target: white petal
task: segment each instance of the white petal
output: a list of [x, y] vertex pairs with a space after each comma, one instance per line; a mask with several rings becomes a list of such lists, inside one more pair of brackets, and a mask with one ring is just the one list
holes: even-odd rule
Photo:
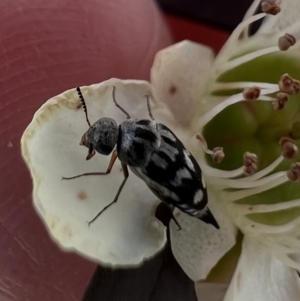
[[[87, 148], [78, 145], [81, 137], [88, 128], [82, 108], [78, 108], [80, 102], [75, 89], [71, 89], [49, 100], [35, 115], [33, 120], [24, 133], [22, 139], [22, 154], [30, 169], [34, 184], [33, 198], [35, 207], [46, 225], [52, 237], [65, 249], [74, 249], [86, 256], [100, 263], [112, 265], [135, 265], [152, 256], [162, 248], [166, 241], [165, 227], [154, 218], [154, 212], [158, 203], [157, 199], [149, 190], [144, 183], [131, 173], [117, 203], [104, 212], [89, 228], [87, 224], [103, 207], [112, 201], [121, 183], [123, 176], [120, 164], [117, 160], [110, 175], [102, 176], [94, 176], [84, 177], [68, 181], [61, 181], [62, 176], [71, 176], [87, 172], [106, 171], [110, 156], [102, 156], [98, 154], [89, 161], [84, 160], [87, 154]], [[132, 117], [148, 118], [148, 112], [144, 95], [151, 94], [149, 83], [141, 81], [122, 81], [114, 79], [106, 82], [82, 88], [82, 92], [85, 98], [91, 123], [104, 116], [111, 117], [120, 123], [127, 117], [114, 105], [112, 98], [112, 84], [116, 86], [116, 98], [120, 105], [130, 113]]]
[[200, 282], [195, 284], [196, 293], [197, 295], [198, 301], [222, 301], [228, 287], [228, 284], [213, 283], [201, 282]]
[[247, 235], [244, 238], [242, 253], [235, 273], [225, 297], [224, 301], [280, 301], [284, 300], [289, 301], [298, 301], [300, 294], [300, 285], [298, 276], [295, 270], [286, 266], [280, 261], [273, 256], [271, 249], [255, 238]]
[[153, 93], [155, 98], [165, 103], [172, 112], [176, 121], [182, 125], [188, 124], [193, 113], [195, 106], [201, 99], [202, 94], [209, 76], [213, 60], [213, 53], [211, 49], [203, 45], [188, 41], [184, 41], [177, 44], [173, 45], [158, 52], [155, 58], [151, 71], [151, 82], [153, 86]]
[[212, 195], [209, 194], [209, 207], [220, 226], [219, 231], [212, 226], [179, 211], [176, 211], [175, 216], [182, 228], [183, 229], [177, 232], [178, 228], [172, 220], [170, 230], [171, 240], [171, 244], [174, 256], [188, 276], [195, 281], [205, 279], [209, 272], [224, 255], [226, 253], [233, 247], [236, 241], [236, 229], [227, 215], [224, 211], [225, 210], [222, 205], [214, 200]]

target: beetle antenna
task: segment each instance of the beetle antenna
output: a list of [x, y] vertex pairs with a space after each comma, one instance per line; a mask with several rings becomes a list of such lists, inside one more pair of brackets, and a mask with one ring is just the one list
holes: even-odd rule
[[148, 112], [151, 119], [154, 120], [155, 120], [152, 114], [149, 100], [149, 95], [145, 95], [147, 103]]
[[86, 120], [89, 126], [90, 128], [91, 126], [91, 124], [88, 118], [88, 116], [87, 107], [83, 96], [81, 91], [80, 87], [77, 87], [76, 89], [79, 97], [82, 104], [83, 108], [84, 111], [86, 116]]
[[130, 119], [130, 115], [116, 102], [115, 93], [115, 86], [113, 86], [113, 93], [112, 91], [113, 100], [115, 104], [127, 117], [127, 119]]

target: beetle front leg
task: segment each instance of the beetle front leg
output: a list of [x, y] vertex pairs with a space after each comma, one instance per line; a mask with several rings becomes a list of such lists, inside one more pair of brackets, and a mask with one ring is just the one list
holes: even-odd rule
[[118, 156], [117, 157], [117, 152], [115, 149], [114, 152], [112, 154], [109, 165], [106, 171], [107, 172], [95, 172], [85, 173], [71, 177], [62, 177], [62, 180], [69, 180], [85, 176], [96, 175], [106, 175], [110, 173], [115, 162]]

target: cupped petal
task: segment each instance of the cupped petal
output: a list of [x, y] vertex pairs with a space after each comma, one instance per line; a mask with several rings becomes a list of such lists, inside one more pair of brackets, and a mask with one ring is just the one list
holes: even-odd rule
[[174, 256], [185, 272], [192, 280], [197, 281], [205, 279], [210, 271], [225, 254], [235, 245], [237, 232], [235, 227], [231, 221], [222, 204], [217, 202], [214, 198], [214, 196], [209, 193], [209, 207], [218, 222], [220, 226], [219, 230], [199, 220], [179, 211], [176, 211], [175, 216], [182, 228], [179, 232], [176, 223], [171, 220], [170, 229], [171, 245]]
[[295, 270], [287, 266], [273, 256], [272, 251], [269, 247], [255, 237], [248, 235], [244, 237], [242, 253], [236, 270], [227, 292], [223, 301], [250, 301], [254, 300], [259, 301], [279, 301], [284, 300], [295, 301], [299, 300], [300, 292], [300, 285], [299, 278]]
[[212, 50], [206, 46], [189, 41], [184, 41], [168, 47], [162, 50], [157, 53], [151, 71], [151, 81], [153, 89], [153, 94], [155, 98], [164, 102], [173, 114], [176, 122], [182, 125], [188, 125], [194, 112], [194, 108], [200, 100], [209, 76], [214, 56]]
[[[112, 201], [123, 179], [123, 175], [120, 163], [116, 161], [111, 173], [104, 176], [88, 176], [70, 180], [62, 180], [62, 176], [68, 177], [88, 172], [97, 172], [106, 171], [111, 156], [102, 156], [98, 154], [90, 160], [86, 162], [87, 148], [78, 145], [83, 134], [88, 128], [85, 117], [76, 89], [71, 89], [49, 100], [36, 113], [32, 121], [25, 131], [22, 137], [22, 155], [30, 170], [34, 185], [33, 198], [35, 208], [46, 225], [52, 237], [62, 247], [67, 250], [75, 250], [93, 260], [106, 265], [136, 265], [155, 254], [165, 245], [166, 239], [165, 227], [154, 216], [155, 211], [158, 201], [143, 182], [131, 173], [117, 203], [104, 212], [97, 220], [88, 227], [87, 221], [91, 220], [101, 209]], [[148, 82], [140, 81], [122, 81], [114, 79], [102, 83], [82, 88], [82, 92], [86, 102], [89, 118], [92, 123], [102, 117], [112, 117], [120, 124], [127, 116], [113, 104], [112, 93], [113, 84], [116, 88], [116, 100], [134, 118], [149, 118], [145, 95], [151, 95], [151, 88]], [[160, 105], [154, 102], [152, 109], [154, 115], [162, 116], [158, 109]]]

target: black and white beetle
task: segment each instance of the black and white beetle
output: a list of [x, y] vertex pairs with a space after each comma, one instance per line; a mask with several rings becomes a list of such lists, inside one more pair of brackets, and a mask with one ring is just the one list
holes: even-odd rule
[[[108, 155], [113, 151], [109, 165], [106, 172], [96, 172], [86, 173], [68, 178], [62, 177], [67, 180], [74, 179], [82, 176], [97, 175], [105, 175], [109, 174], [117, 158], [121, 161], [124, 178], [113, 201], [102, 209], [89, 223], [90, 224], [94, 221], [108, 208], [113, 204], [116, 203], [121, 192], [129, 175], [127, 165], [133, 173], [145, 182], [152, 192], [163, 202], [172, 207], [176, 207], [191, 216], [199, 219], [219, 229], [219, 225], [208, 208], [207, 206], [208, 198], [201, 170], [193, 156], [187, 151], [182, 143], [169, 128], [162, 124], [155, 122], [151, 112], [148, 95], [146, 97], [149, 115], [151, 120], [146, 119], [136, 120], [130, 119], [130, 115], [116, 102], [115, 95], [115, 88], [113, 85], [112, 97], [115, 104], [128, 118], [118, 126], [115, 120], [105, 117], [100, 119], [91, 125], [88, 118], [87, 108], [81, 91], [79, 87], [77, 89], [86, 117], [89, 128], [82, 137], [80, 144], [86, 146], [88, 150], [87, 160], [91, 159], [95, 154], [96, 150], [99, 154]], [[181, 228], [179, 224], [173, 216], [173, 218], [180, 230]]]

